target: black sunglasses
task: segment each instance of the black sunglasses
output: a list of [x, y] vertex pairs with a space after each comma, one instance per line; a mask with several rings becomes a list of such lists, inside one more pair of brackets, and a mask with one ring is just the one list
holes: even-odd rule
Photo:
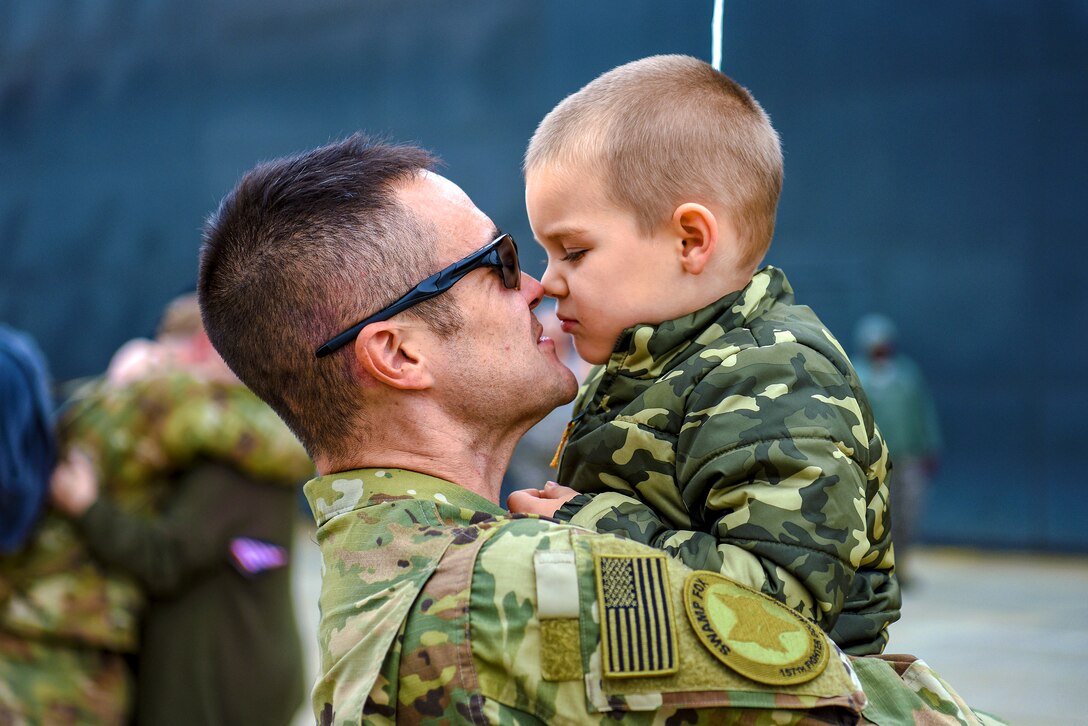
[[324, 357], [351, 342], [365, 326], [371, 323], [386, 320], [416, 304], [435, 297], [449, 290], [458, 281], [472, 271], [481, 267], [494, 267], [499, 269], [504, 286], [509, 289], [520, 289], [521, 273], [516, 242], [509, 234], [502, 234], [484, 247], [459, 261], [428, 277], [388, 306], [364, 319], [327, 341], [316, 350], [316, 357]]

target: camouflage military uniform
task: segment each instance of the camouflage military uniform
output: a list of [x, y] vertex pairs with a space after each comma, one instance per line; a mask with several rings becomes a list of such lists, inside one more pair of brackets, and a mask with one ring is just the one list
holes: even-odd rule
[[860, 670], [814, 624], [769, 597], [708, 572], [694, 572], [654, 548], [530, 516], [509, 515], [489, 501], [448, 482], [405, 470], [362, 469], [316, 478], [304, 487], [316, 518], [324, 563], [319, 634], [321, 674], [312, 694], [318, 724], [462, 723], [545, 724], [642, 723], [789, 724], [812, 723], [978, 723], [970, 710], [922, 661], [869, 658]]
[[881, 653], [887, 641], [887, 626], [899, 618], [900, 597], [894, 571], [887, 506], [887, 452], [850, 361], [834, 337], [807, 307], [794, 305], [793, 292], [782, 272], [769, 266], [758, 272], [746, 288], [690, 315], [654, 326], [641, 325], [625, 331], [606, 366], [594, 369], [580, 395], [559, 464], [558, 481], [583, 492], [557, 512], [558, 519], [662, 548], [694, 569], [713, 570], [763, 591], [816, 621], [849, 654]]
[[[94, 705], [99, 723], [121, 722], [130, 702], [129, 683], [120, 655], [136, 650], [140, 614], [145, 604], [144, 593], [132, 577], [95, 560], [74, 523], [55, 512], [46, 512], [26, 546], [16, 554], [0, 558], [0, 636], [0, 684], [0, 721], [4, 723], [49, 723], [48, 710], [82, 709]], [[92, 452], [103, 493], [125, 511], [141, 514], [155, 512], [167, 492], [168, 477], [200, 460], [221, 461], [264, 481], [294, 486], [312, 473], [312, 466], [300, 444], [267, 406], [241, 384], [209, 381], [180, 372], [156, 375], [118, 388], [95, 382], [79, 392], [63, 413], [60, 424], [62, 440]], [[37, 695], [51, 681], [50, 699], [44, 700]], [[66, 666], [88, 669], [81, 673], [59, 673]], [[74, 684], [67, 692], [56, 684]]]

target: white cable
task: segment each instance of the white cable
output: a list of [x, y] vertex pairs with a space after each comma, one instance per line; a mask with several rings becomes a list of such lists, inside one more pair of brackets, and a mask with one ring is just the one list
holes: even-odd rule
[[712, 57], [711, 64], [714, 69], [721, 71], [722, 55], [723, 10], [723, 4], [724, 0], [715, 0], [712, 21]]

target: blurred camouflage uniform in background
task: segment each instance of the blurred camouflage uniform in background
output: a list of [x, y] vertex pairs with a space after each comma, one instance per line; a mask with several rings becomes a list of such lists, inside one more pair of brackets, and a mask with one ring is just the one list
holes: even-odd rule
[[410, 722], [555, 724], [634, 723], [789, 724], [978, 724], [978, 718], [956, 693], [922, 662], [908, 656], [848, 658], [815, 625], [771, 598], [710, 572], [695, 572], [652, 547], [527, 515], [513, 515], [457, 485], [405, 470], [362, 469], [316, 478], [304, 487], [316, 518], [324, 565], [319, 636], [322, 674], [313, 692], [313, 705], [319, 726]]
[[[121, 654], [136, 652], [140, 614], [145, 604], [145, 595], [131, 577], [95, 561], [73, 521], [49, 510], [22, 551], [0, 560], [0, 685], [0, 723], [123, 723], [131, 698], [131, 682]], [[84, 449], [93, 457], [102, 489], [121, 509], [138, 514], [153, 514], [166, 496], [169, 476], [200, 460], [220, 461], [262, 480], [291, 486], [313, 474], [312, 466], [300, 444], [272, 411], [242, 384], [209, 380], [183, 371], [158, 372], [118, 387], [100, 379], [78, 390], [61, 415], [60, 434], [63, 444]], [[87, 715], [58, 718], [61, 713]]]
[[808, 307], [795, 305], [792, 289], [781, 270], [767, 266], [742, 290], [688, 316], [654, 326], [641, 324], [624, 332], [607, 364], [594, 369], [580, 393], [559, 464], [557, 481], [582, 493], [558, 510], [557, 518], [597, 531], [614, 533], [663, 549], [692, 568], [716, 571], [776, 598], [817, 622], [848, 654], [879, 654], [887, 643], [887, 626], [899, 618], [900, 594], [895, 577], [888, 516], [887, 451], [854, 370], [841, 346]]

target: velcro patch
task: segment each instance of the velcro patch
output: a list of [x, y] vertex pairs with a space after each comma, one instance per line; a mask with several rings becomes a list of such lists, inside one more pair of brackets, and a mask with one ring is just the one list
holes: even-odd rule
[[664, 675], [676, 672], [678, 665], [676, 638], [671, 610], [665, 555], [641, 555], [637, 556], [594, 554], [602, 637], [604, 676], [613, 678]]
[[538, 615], [541, 619], [570, 618], [577, 619], [580, 615], [577, 565], [574, 552], [567, 550], [542, 550], [534, 553], [534, 567], [536, 582]]
[[552, 682], [574, 680], [580, 680], [583, 675], [582, 661], [580, 644], [579, 619], [544, 619], [540, 621], [541, 635], [541, 675], [543, 680]]
[[714, 573], [694, 572], [687, 577], [684, 587], [684, 602], [689, 621], [702, 644], [723, 663], [736, 672], [756, 682], [771, 685], [801, 684], [816, 678], [827, 666], [831, 649], [825, 634], [809, 620], [773, 598]]

